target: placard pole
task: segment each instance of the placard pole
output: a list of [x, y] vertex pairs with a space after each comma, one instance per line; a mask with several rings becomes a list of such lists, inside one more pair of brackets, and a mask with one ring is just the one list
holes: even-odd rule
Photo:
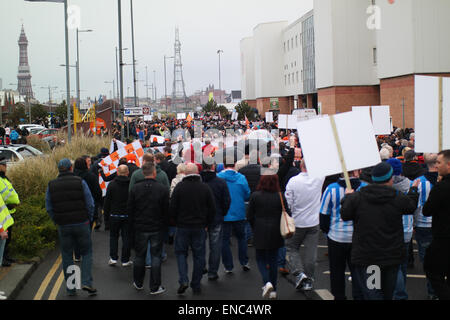
[[341, 143], [339, 137], [335, 120], [333, 115], [331, 115], [330, 117], [331, 127], [332, 125], [333, 134], [335, 138], [336, 145], [344, 176], [347, 188], [348, 190], [352, 189], [350, 181], [350, 179], [346, 166], [345, 160], [343, 154]]
[[439, 108], [438, 112], [439, 118], [438, 117], [439, 124], [439, 151], [440, 153], [443, 149], [443, 78], [441, 77], [439, 77]]

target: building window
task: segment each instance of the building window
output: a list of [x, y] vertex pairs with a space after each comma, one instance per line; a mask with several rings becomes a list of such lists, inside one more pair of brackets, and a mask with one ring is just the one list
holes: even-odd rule
[[374, 65], [377, 65], [377, 48], [375, 48], [377, 47], [373, 48], [373, 61]]
[[288, 78], [288, 83], [290, 86], [291, 80], [291, 76], [289, 73]]
[[284, 51], [286, 54], [286, 42], [284, 42]]
[[296, 40], [296, 47], [298, 47], [298, 36], [297, 34], [295, 38]]
[[299, 73], [297, 70], [296, 75], [296, 82], [299, 83]]
[[286, 75], [284, 76], [285, 80], [285, 87], [287, 84], [287, 76]]
[[291, 40], [291, 47], [294, 48], [293, 39], [292, 37]]

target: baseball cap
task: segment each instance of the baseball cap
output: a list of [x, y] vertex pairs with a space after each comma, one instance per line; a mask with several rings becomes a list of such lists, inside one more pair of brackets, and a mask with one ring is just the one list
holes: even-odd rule
[[58, 164], [58, 169], [61, 170], [68, 170], [72, 167], [72, 163], [69, 159], [65, 158], [65, 159], [60, 160]]

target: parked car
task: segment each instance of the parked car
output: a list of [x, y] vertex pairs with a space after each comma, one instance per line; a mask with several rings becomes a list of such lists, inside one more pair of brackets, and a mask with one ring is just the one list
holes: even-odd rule
[[24, 125], [20, 125], [17, 127], [21, 130], [25, 128], [26, 129], [30, 132], [31, 129], [41, 129], [41, 130], [45, 129], [45, 127], [41, 125], [33, 124], [22, 124]]
[[37, 137], [40, 139], [47, 138], [45, 137], [55, 136], [58, 134], [59, 130], [60, 129], [44, 129], [39, 131], [32, 129], [32, 131], [36, 133], [34, 133], [30, 132], [30, 137]]
[[19, 162], [24, 160], [28, 158], [43, 156], [44, 154], [40, 151], [28, 145], [19, 145], [15, 144], [13, 145], [0, 145], [0, 157], [5, 157], [10, 165], [16, 163], [14, 162]]

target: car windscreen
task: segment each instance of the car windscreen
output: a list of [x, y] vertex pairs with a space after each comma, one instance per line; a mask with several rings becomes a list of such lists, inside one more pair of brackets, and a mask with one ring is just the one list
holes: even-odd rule
[[36, 154], [35, 154], [29, 150], [25, 148], [20, 148], [16, 150], [23, 158], [27, 158], [36, 156]]

